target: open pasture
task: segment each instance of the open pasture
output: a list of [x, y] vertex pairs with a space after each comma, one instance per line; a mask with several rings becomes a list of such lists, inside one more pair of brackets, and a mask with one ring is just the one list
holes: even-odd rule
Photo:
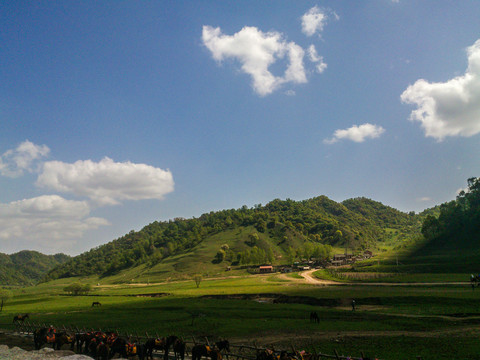
[[[480, 334], [480, 289], [473, 290], [465, 285], [408, 286], [364, 285], [316, 286], [299, 283], [295, 278], [290, 281], [275, 275], [210, 280], [204, 279], [198, 289], [193, 280], [150, 285], [107, 285], [95, 287], [88, 296], [66, 296], [62, 290], [65, 284], [60, 281], [17, 290], [0, 315], [1, 327], [13, 329], [12, 318], [19, 313], [29, 313], [32, 321], [39, 323], [76, 326], [80, 328], [113, 329], [128, 333], [169, 335], [174, 334], [190, 340], [192, 335], [198, 338], [206, 336], [211, 339], [227, 338], [233, 343], [263, 345], [289, 349], [293, 346], [333, 354], [335, 350], [344, 355], [360, 356], [361, 352], [384, 359], [415, 359], [417, 355], [425, 359], [477, 359], [480, 349], [477, 339]], [[319, 315], [319, 323], [310, 322], [309, 315], [313, 311]], [[356, 311], [352, 311], [351, 299], [356, 299]], [[100, 302], [101, 306], [92, 307], [92, 302]]]

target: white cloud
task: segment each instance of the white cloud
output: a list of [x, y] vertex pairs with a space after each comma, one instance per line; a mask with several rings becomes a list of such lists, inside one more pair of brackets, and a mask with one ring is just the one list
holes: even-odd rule
[[467, 49], [468, 59], [468, 67], [464, 75], [456, 77], [446, 82], [440, 83], [430, 83], [423, 79], [417, 81], [402, 93], [401, 100], [405, 103], [417, 105], [417, 109], [411, 112], [410, 120], [420, 122], [427, 137], [432, 137], [440, 141], [449, 136], [460, 136], [469, 137], [480, 133], [480, 39]]
[[106, 157], [98, 163], [90, 160], [78, 161], [72, 164], [56, 161], [45, 162], [42, 171], [37, 180], [37, 185], [61, 192], [72, 193], [78, 196], [86, 196], [100, 205], [110, 205], [117, 204], [122, 200], [163, 199], [164, 195], [173, 191], [174, 183], [171, 172], [143, 164], [137, 164], [129, 162], [120, 163]]
[[325, 139], [324, 143], [328, 144], [332, 144], [337, 142], [342, 139], [347, 139], [358, 143], [363, 142], [367, 139], [370, 138], [370, 139], [377, 138], [386, 131], [380, 126], [369, 124], [367, 123], [359, 126], [355, 125], [347, 129], [340, 129], [335, 131], [333, 137], [330, 139]]
[[428, 202], [432, 201], [432, 198], [428, 197], [420, 197], [422, 198], [418, 198], [417, 201], [422, 202]]
[[313, 36], [316, 32], [320, 33], [322, 32], [327, 20], [327, 15], [321, 10], [316, 6], [315, 6], [302, 16], [302, 32], [308, 36]]
[[[85, 231], [99, 228], [101, 226], [109, 225], [108, 221], [102, 218], [88, 217], [90, 210], [88, 203], [84, 201], [77, 201], [67, 200], [57, 195], [45, 195], [43, 196], [17, 201], [6, 204], [0, 204], [0, 239], [11, 241], [23, 241], [27, 240], [36, 245], [37, 248], [42, 248], [54, 252], [58, 252], [59, 248], [67, 246], [75, 241], [71, 239], [82, 237]], [[63, 246], [58, 246], [60, 241]]]
[[0, 158], [0, 174], [9, 177], [17, 177], [23, 175], [24, 171], [33, 172], [37, 161], [42, 158], [48, 156], [50, 149], [45, 145], [37, 145], [27, 140], [17, 146], [17, 148], [6, 151]]
[[322, 73], [326, 70], [327, 66], [327, 65], [324, 61], [323, 57], [318, 55], [315, 47], [312, 43], [308, 49], [308, 55], [311, 62], [316, 63], [316, 69], [318, 73]]
[[[226, 35], [222, 34], [221, 29], [208, 26], [203, 26], [202, 37], [203, 44], [211, 51], [213, 57], [216, 61], [220, 62], [227, 58], [237, 59], [241, 64], [241, 70], [252, 77], [253, 83], [253, 88], [259, 95], [264, 96], [269, 94], [278, 89], [281, 85], [289, 82], [296, 83], [306, 83], [307, 80], [303, 63], [304, 51], [301, 47], [293, 42], [288, 42], [284, 40], [282, 34], [275, 32], [269, 32], [265, 33], [254, 27], [245, 27], [241, 30], [233, 35]], [[270, 66], [279, 60], [284, 58], [288, 56], [288, 64], [283, 76], [275, 76], [269, 69]]]

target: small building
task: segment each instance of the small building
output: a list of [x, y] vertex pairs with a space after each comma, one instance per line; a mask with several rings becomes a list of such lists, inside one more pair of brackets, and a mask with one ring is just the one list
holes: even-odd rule
[[260, 266], [258, 269], [260, 274], [261, 273], [272, 273], [273, 271], [273, 266], [269, 265], [270, 266]]
[[373, 257], [373, 253], [371, 251], [367, 250], [365, 250], [363, 255], [364, 255], [365, 258], [368, 259], [372, 257]]

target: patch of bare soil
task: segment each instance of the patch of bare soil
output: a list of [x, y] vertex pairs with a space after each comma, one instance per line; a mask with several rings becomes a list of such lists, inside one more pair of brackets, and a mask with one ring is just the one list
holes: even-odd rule
[[30, 350], [34, 350], [34, 344], [33, 337], [31, 336], [15, 333], [4, 330], [0, 330], [0, 344], [4, 345], [8, 345], [10, 347], [18, 347], [22, 349], [30, 351]]

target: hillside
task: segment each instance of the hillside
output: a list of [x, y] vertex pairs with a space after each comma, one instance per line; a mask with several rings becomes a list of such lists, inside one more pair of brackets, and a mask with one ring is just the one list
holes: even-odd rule
[[64, 263], [71, 258], [65, 254], [45, 255], [35, 251], [22, 251], [17, 253], [9, 255], [0, 253], [0, 284], [5, 285], [31, 285], [38, 282], [50, 270], [57, 265]]
[[164, 222], [153, 222], [137, 232], [133, 231], [118, 239], [82, 254], [55, 268], [48, 273], [46, 280], [69, 277], [94, 275], [111, 276], [123, 270], [141, 267], [157, 274], [162, 273], [167, 277], [198, 272], [202, 269], [219, 270], [231, 265], [243, 265], [269, 263], [287, 263], [299, 258], [309, 257], [326, 258], [331, 255], [332, 247], [347, 247], [352, 250], [373, 249], [390, 238], [388, 229], [394, 229], [403, 236], [398, 238], [413, 238], [420, 233], [421, 217], [414, 214], [406, 214], [368, 199], [360, 198], [338, 203], [324, 196], [302, 201], [276, 199], [263, 206], [246, 207], [203, 214], [198, 218], [187, 219], [179, 218]]
[[480, 256], [480, 178], [469, 178], [468, 183], [468, 190], [460, 192], [456, 199], [438, 206], [432, 211], [426, 212], [421, 231], [425, 241], [412, 253], [402, 261], [410, 266], [410, 271], [449, 272], [471, 272], [477, 274], [480, 270], [479, 260]]

